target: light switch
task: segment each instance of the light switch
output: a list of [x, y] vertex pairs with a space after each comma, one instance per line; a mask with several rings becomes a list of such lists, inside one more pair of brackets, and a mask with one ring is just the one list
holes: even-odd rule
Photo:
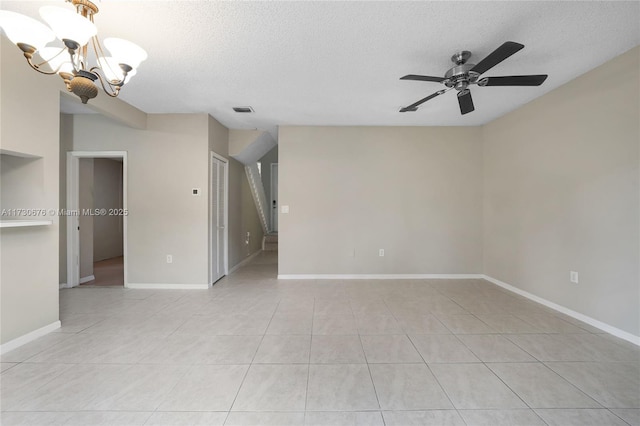
[[289, 206], [287, 205], [282, 205], [281, 208], [281, 213], [286, 214], [290, 213], [289, 212]]

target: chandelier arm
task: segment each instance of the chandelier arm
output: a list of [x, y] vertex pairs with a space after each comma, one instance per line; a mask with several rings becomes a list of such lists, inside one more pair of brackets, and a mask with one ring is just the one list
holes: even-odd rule
[[[126, 73], [125, 76], [122, 80], [119, 80], [116, 82], [109, 81], [106, 75], [104, 77], [106, 84], [110, 87], [115, 90], [119, 90], [124, 84], [124, 80], [126, 79]], [[101, 80], [102, 82], [102, 77], [100, 73], [104, 74], [104, 70], [98, 66], [97, 66], [90, 68], [90, 71], [98, 76]]]
[[96, 46], [97, 44], [99, 47], [99, 43], [97, 40], [97, 35], [96, 35], [91, 38], [91, 42], [93, 47], [93, 51], [95, 55], [95, 59], [97, 64], [98, 62], [98, 67], [94, 67], [90, 69], [92, 70], [90, 71], [95, 72], [94, 69], [99, 68], [99, 64], [98, 60], [99, 56], [99, 52]]
[[109, 86], [109, 90], [106, 85], [103, 78], [98, 71], [103, 71], [97, 67], [93, 67], [91, 70], [98, 78], [100, 82], [104, 92], [109, 96], [112, 97], [117, 97], [119, 93], [120, 89], [120, 86], [115, 86], [110, 83], [107, 80], [107, 85]]
[[[79, 64], [81, 65], [81, 69], [85, 70], [89, 62], [88, 53], [88, 44], [81, 47], [81, 51], [82, 51], [81, 55], [78, 55]], [[85, 59], [83, 60], [79, 59], [81, 58]]]
[[98, 38], [97, 35], [92, 38], [93, 47], [96, 54], [97, 55], [99, 54], [100, 56], [105, 57], [102, 47]]
[[59, 70], [60, 67], [56, 70], [49, 72], [40, 70], [40, 67], [52, 59], [58, 56], [64, 49], [53, 58], [38, 64], [34, 64], [32, 59], [34, 54], [37, 50], [33, 46], [26, 44], [22, 43], [18, 43], [18, 47], [22, 50], [25, 58], [30, 67], [41, 74], [50, 75], [56, 74]]
[[98, 40], [97, 39], [97, 35], [93, 37], [92, 36], [91, 40], [94, 52], [96, 57], [96, 61], [102, 52], [100, 44]]
[[[56, 58], [65, 52], [66, 49], [62, 48], [57, 54], [49, 59], [37, 64], [35, 64], [35, 68], [38, 70], [43, 65], [48, 63], [52, 60]], [[56, 70], [55, 70], [51, 73], [44, 72], [42, 73], [49, 74], [53, 74], [57, 73], [60, 69], [62, 65], [62, 64], [58, 66]], [[28, 58], [29, 61], [32, 58]]]
[[49, 61], [46, 61], [39, 64], [34, 64], [32, 60], [32, 58], [28, 57], [25, 56], [30, 67], [40, 73], [47, 75], [51, 75], [58, 74], [56, 73], [60, 70], [60, 66], [57, 69], [50, 72], [44, 71], [39, 68], [42, 64], [43, 65]]
[[[100, 57], [106, 58], [101, 44], [97, 36], [94, 36], [92, 39], [93, 48], [96, 55], [96, 61]], [[121, 87], [124, 85], [127, 75], [126, 71], [123, 78], [116, 83], [112, 83], [109, 81], [106, 82], [112, 87]], [[108, 62], [104, 60], [104, 64], [108, 67], [112, 74], [116, 75], [117, 73], [113, 70]], [[92, 68], [92, 72], [96, 68], [101, 70], [104, 74], [104, 69], [103, 71], [99, 62], [97, 67]]]

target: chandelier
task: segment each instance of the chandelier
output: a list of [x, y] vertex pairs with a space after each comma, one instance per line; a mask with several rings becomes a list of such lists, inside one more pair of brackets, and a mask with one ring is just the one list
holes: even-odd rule
[[[123, 85], [132, 78], [141, 62], [147, 58], [147, 53], [139, 46], [129, 41], [118, 38], [104, 38], [104, 45], [110, 55], [106, 55], [97, 35], [97, 29], [94, 23], [94, 15], [98, 13], [96, 5], [91, 0], [64, 0], [74, 5], [76, 10], [50, 6], [44, 6], [39, 9], [40, 16], [49, 26], [27, 16], [10, 11], [0, 10], [0, 26], [6, 35], [23, 53], [29, 65], [38, 72], [49, 75], [58, 74], [63, 80], [68, 90], [78, 96], [84, 104], [99, 93], [95, 82], [99, 81], [105, 93], [112, 97], [117, 97]], [[62, 42], [63, 46], [48, 45], [56, 38]]]

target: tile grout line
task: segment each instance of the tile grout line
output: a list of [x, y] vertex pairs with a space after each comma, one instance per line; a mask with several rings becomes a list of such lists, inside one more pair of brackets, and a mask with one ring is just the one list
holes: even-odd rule
[[[451, 397], [442, 384], [438, 378], [424, 358], [422, 354], [417, 348], [411, 337], [407, 335], [408, 338], [411, 343], [420, 356], [426, 366], [438, 385], [449, 401], [454, 410], [458, 411], [458, 407], [454, 403]], [[459, 413], [457, 414], [462, 418]]]
[[582, 394], [595, 402], [603, 408], [609, 408], [604, 405], [598, 400], [590, 395], [586, 392], [581, 389], [576, 385], [560, 374], [551, 368], [543, 362], [539, 363], [546, 368], [546, 369], [554, 374]]
[[[181, 376], [174, 384], [165, 395], [163, 399], [160, 401], [158, 403], [154, 409], [151, 415], [147, 421], [145, 421], [145, 425], [154, 413], [158, 412], [158, 408], [165, 402], [171, 393], [177, 386], [182, 379], [187, 376], [187, 375], [192, 369], [196, 367], [196, 365], [189, 365], [189, 368], [185, 368], [185, 371]], [[161, 365], [163, 364], [158, 364]]]
[[312, 314], [311, 323], [311, 329], [309, 347], [309, 352], [307, 368], [307, 378], [305, 398], [304, 415], [304, 419], [306, 424], [307, 416], [307, 408], [309, 392], [310, 373], [311, 367], [311, 356], [313, 344], [313, 330], [315, 315], [316, 298], [314, 295], [313, 302]]
[[625, 423], [630, 426], [634, 426], [633, 425], [618, 415], [617, 413], [613, 412], [611, 408], [605, 407], [605, 409], [613, 415], [615, 416]]
[[378, 392], [373, 377], [370, 366], [364, 346], [362, 340], [362, 336], [359, 329], [358, 330], [357, 320], [350, 300], [349, 302], [349, 306], [355, 321], [356, 321], [356, 328], [358, 332], [358, 338], [360, 342], [362, 351], [365, 358], [365, 363], [366, 361], [367, 368], [376, 399], [381, 417], [383, 418], [383, 423], [386, 424], [382, 411], [383, 409], [380, 403]]
[[261, 338], [260, 342], [257, 346], [251, 361], [248, 366], [239, 387], [229, 408], [223, 424], [227, 424], [226, 423], [229, 417], [236, 402], [238, 396], [250, 371], [262, 343], [263, 342], [269, 327], [281, 302], [281, 299], [274, 310]]
[[[503, 383], [516, 397], [522, 401], [529, 410], [533, 411], [533, 410], [526, 401], [525, 402], [519, 394], [518, 394], [510, 387], [491, 369], [487, 366], [485, 362], [462, 341], [454, 331], [449, 328], [445, 323], [443, 323], [446, 328], [450, 330], [452, 334], [461, 344], [469, 349], [485, 368], [489, 371]], [[489, 326], [483, 321], [462, 306], [453, 299], [448, 298], [455, 303], [471, 315], [493, 330], [493, 328]], [[440, 385], [439, 381], [436, 375], [432, 372], [432, 373]], [[537, 417], [542, 420], [540, 416], [534, 411]], [[428, 363], [427, 365], [431, 371], [431, 369]], [[455, 408], [455, 404], [451, 401], [454, 406]], [[448, 395], [445, 389], [445, 393]], [[534, 356], [533, 358], [537, 360]], [[545, 423], [543, 419], [544, 424]], [[444, 386], [443, 389], [444, 391]], [[463, 420], [464, 422], [464, 417]]]

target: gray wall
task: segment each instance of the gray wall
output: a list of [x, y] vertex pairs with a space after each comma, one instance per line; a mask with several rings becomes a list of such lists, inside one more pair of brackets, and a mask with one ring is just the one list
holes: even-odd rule
[[[244, 165], [233, 159], [229, 159], [229, 267], [230, 269], [252, 254], [261, 249], [262, 229], [253, 199], [244, 167]], [[248, 231], [251, 235], [248, 244], [246, 244], [246, 234]]]
[[[144, 284], [208, 284], [208, 168], [208, 116], [204, 114], [158, 114], [148, 116], [146, 130], [133, 129], [98, 115], [78, 115], [74, 117], [74, 150], [89, 151], [103, 150], [128, 152], [128, 282]], [[202, 196], [191, 195], [191, 188], [203, 188]], [[173, 255], [173, 264], [166, 263], [166, 254]]]
[[[279, 131], [279, 197], [281, 206], [290, 205], [290, 213], [279, 215], [279, 274], [425, 274], [482, 273], [482, 147], [479, 127], [281, 127]], [[385, 249], [385, 257], [378, 257], [378, 249]]]
[[[94, 185], [94, 209], [107, 209], [107, 212], [122, 209], [122, 180], [123, 176], [122, 161], [97, 157], [94, 161], [93, 179]], [[123, 255], [123, 215], [114, 214], [93, 216], [93, 236], [93, 256], [94, 262], [121, 256]]]
[[269, 222], [269, 227], [271, 228], [272, 221], [271, 220], [271, 216], [274, 212], [274, 209], [272, 208], [271, 179], [271, 164], [278, 163], [278, 147], [277, 145], [272, 149], [260, 159], [261, 163], [261, 178], [264, 189], [267, 202], [268, 206], [267, 207], [268, 213], [267, 219]]
[[[128, 282], [144, 284], [206, 284], [208, 280], [208, 222], [209, 151], [213, 151], [222, 156], [228, 155], [228, 130], [207, 114], [149, 114], [147, 120], [147, 130], [141, 130], [130, 128], [99, 115], [79, 115], [74, 117], [73, 149], [88, 151], [107, 150], [128, 152]], [[243, 211], [242, 179], [247, 180], [243, 173], [233, 173], [235, 163], [231, 160], [229, 183], [229, 269], [244, 258], [244, 233], [255, 226]], [[191, 196], [191, 188], [202, 188], [202, 196]], [[173, 264], [166, 264], [166, 254], [173, 254]]]
[[[636, 335], [640, 335], [640, 275], [639, 140], [640, 47], [635, 49], [593, 70], [521, 108], [485, 126], [483, 130], [484, 148], [484, 270], [487, 275]], [[579, 284], [570, 283], [569, 271], [579, 271]]]

